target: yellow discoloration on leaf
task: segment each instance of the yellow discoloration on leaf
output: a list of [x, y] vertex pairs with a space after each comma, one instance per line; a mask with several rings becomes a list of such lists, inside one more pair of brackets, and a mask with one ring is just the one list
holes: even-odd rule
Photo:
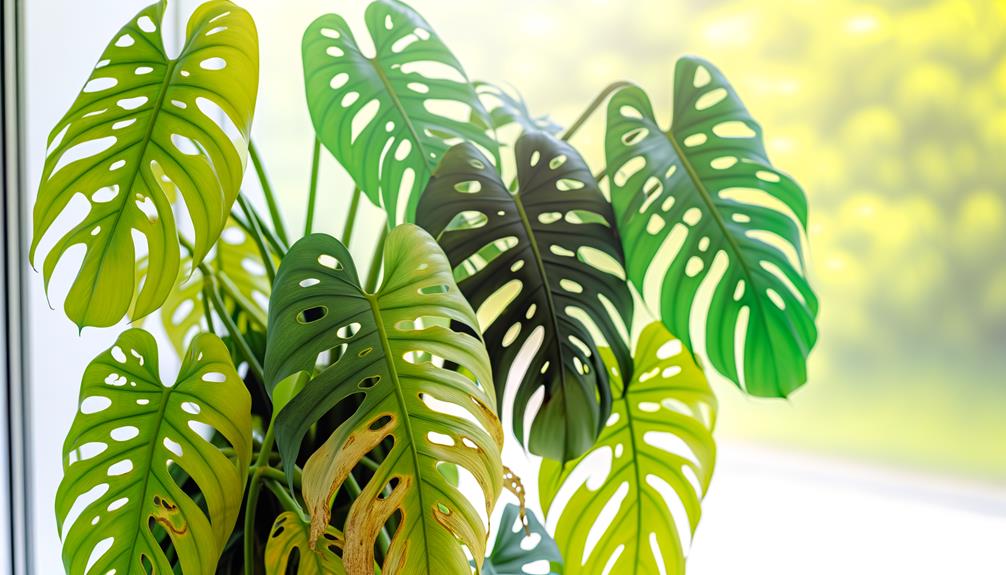
[[286, 575], [290, 558], [296, 549], [299, 553], [297, 575], [343, 575], [347, 573], [338, 554], [344, 546], [344, 538], [341, 532], [332, 527], [325, 529], [315, 544], [309, 543], [309, 535], [310, 525], [293, 512], [285, 512], [278, 516], [272, 527], [269, 540], [266, 546], [264, 559], [267, 575]]
[[503, 487], [515, 496], [519, 502], [519, 516], [525, 532], [527, 536], [531, 535], [530, 529], [526, 515], [526, 492], [521, 480], [509, 467], [504, 466]]
[[[151, 334], [133, 328], [124, 332], [110, 349], [93, 360], [85, 372], [81, 388], [81, 406], [64, 446], [64, 476], [56, 496], [57, 519], [63, 536], [64, 566], [70, 575], [90, 573], [133, 573], [144, 558], [157, 574], [173, 572], [172, 564], [155, 535], [163, 529], [174, 551], [174, 560], [184, 573], [212, 573], [239, 514], [251, 452], [251, 399], [222, 341], [212, 333], [196, 336], [184, 357], [176, 382], [169, 386], [160, 381], [157, 345]], [[200, 429], [214, 429], [213, 439], [232, 446], [234, 453], [227, 454]], [[112, 545], [88, 567], [89, 557], [109, 538]], [[176, 469], [184, 470], [189, 479], [184, 492], [177, 484]], [[104, 397], [108, 404], [102, 409], [89, 408], [89, 398]], [[107, 445], [100, 456], [87, 455], [87, 450], [100, 443]], [[105, 490], [85, 505], [86, 496], [104, 484]], [[70, 525], [64, 525], [74, 507], [81, 508]]]
[[[384, 248], [384, 282], [374, 295], [363, 291], [347, 249], [331, 237], [314, 234], [294, 244], [277, 273], [270, 312], [266, 378], [272, 386], [292, 374], [311, 370], [318, 354], [337, 346], [345, 346], [340, 361], [315, 375], [277, 416], [277, 437], [284, 460], [293, 457], [312, 422], [345, 398], [355, 397], [360, 405], [307, 460], [303, 470], [302, 494], [311, 514], [311, 540], [315, 540], [330, 526], [332, 501], [361, 459], [389, 437], [392, 441], [377, 468], [356, 478], [369, 478], [351, 505], [343, 529], [346, 539], [342, 558], [348, 572], [363, 575], [374, 574], [374, 544], [390, 517], [401, 515], [380, 571], [384, 575], [404, 574], [471, 575], [466, 549], [476, 557], [484, 556], [487, 534], [478, 509], [438, 468], [448, 464], [468, 471], [482, 490], [486, 514], [490, 514], [502, 487], [502, 429], [496, 414], [491, 368], [484, 344], [477, 336], [476, 315], [456, 286], [449, 262], [432, 237], [417, 226], [403, 225], [390, 231]], [[439, 359], [463, 367], [463, 373], [442, 368]], [[451, 329], [452, 321], [472, 331]], [[342, 265], [331, 267], [322, 263], [334, 259]], [[320, 317], [305, 311], [326, 309]], [[311, 314], [312, 322], [297, 321]]]

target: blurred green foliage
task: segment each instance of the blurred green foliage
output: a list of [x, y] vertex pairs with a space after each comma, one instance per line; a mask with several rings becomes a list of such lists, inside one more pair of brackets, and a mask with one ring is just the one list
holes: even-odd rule
[[[423, 13], [458, 55], [472, 78], [512, 84], [523, 93], [532, 111], [568, 125], [603, 87], [615, 80], [633, 80], [650, 93], [658, 109], [669, 109], [673, 64], [679, 55], [692, 52], [712, 61], [726, 74], [765, 129], [767, 147], [774, 164], [797, 178], [809, 195], [811, 281], [821, 300], [820, 340], [810, 359], [810, 382], [786, 403], [745, 399], [728, 384], [716, 386], [722, 400], [721, 437], [798, 442], [806, 447], [1006, 481], [1006, 3], [1001, 0], [891, 0], [873, 3], [836, 0], [501, 0], [467, 3], [415, 0], [411, 4]], [[306, 187], [307, 115], [288, 53], [279, 50], [263, 55], [264, 77], [291, 76], [290, 82], [264, 82], [263, 95], [297, 103], [291, 114], [304, 121], [304, 133], [291, 131], [288, 117], [256, 118], [257, 128], [298, 153], [271, 155], [290, 162], [276, 167], [281, 177], [289, 172], [293, 190]], [[266, 33], [274, 21], [276, 38], [285, 39], [291, 29], [305, 26], [317, 8], [309, 3], [295, 9], [279, 6], [253, 10]], [[603, 165], [603, 121], [595, 117], [573, 141], [597, 171]], [[347, 193], [330, 199], [333, 210], [344, 210], [352, 184], [339, 184]], [[300, 206], [303, 199], [293, 194], [288, 205]]]
[[[811, 202], [810, 245], [813, 284], [822, 301], [819, 345], [810, 357], [810, 383], [787, 402], [749, 401], [724, 384], [718, 387], [724, 402], [721, 430], [726, 437], [796, 442], [809, 448], [1006, 481], [1006, 225], [1006, 2], [953, 0], [869, 3], [832, 0], [597, 1], [571, 15], [568, 3], [520, 5], [509, 16], [522, 39], [489, 38], [515, 47], [504, 60], [488, 58], [509, 73], [501, 77], [522, 89], [535, 112], [550, 112], [561, 122], [571, 122], [591, 96], [612, 80], [627, 79], [640, 83], [659, 101], [669, 102], [673, 61], [680, 53], [696, 53], [716, 63], [725, 72], [764, 127], [772, 161], [803, 184]], [[599, 168], [602, 130], [599, 122], [575, 142]], [[566, 70], [560, 78], [549, 77], [546, 70]], [[430, 13], [435, 22], [459, 19]], [[538, 65], [532, 53], [548, 54]]]

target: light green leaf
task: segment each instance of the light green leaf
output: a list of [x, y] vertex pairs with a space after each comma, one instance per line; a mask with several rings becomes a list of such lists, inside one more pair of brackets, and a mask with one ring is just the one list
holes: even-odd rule
[[496, 538], [491, 554], [486, 558], [482, 568], [483, 575], [525, 575], [532, 571], [525, 569], [531, 564], [541, 561], [546, 561], [550, 563], [549, 575], [555, 575], [562, 572], [561, 568], [563, 559], [553, 538], [530, 510], [526, 512], [527, 532], [520, 516], [520, 507], [509, 503], [502, 514], [496, 529]]
[[[176, 60], [167, 58], [160, 33], [165, 7], [164, 1], [148, 6], [122, 28], [105, 50], [78, 98], [52, 131], [34, 212], [31, 262], [41, 241], [61, 214], [73, 219], [86, 208], [81, 220], [56, 241], [43, 262], [43, 276], [47, 288], [57, 264], [74, 246], [85, 245], [83, 261], [65, 301], [66, 314], [79, 326], [112, 326], [130, 312], [134, 321], [161, 307], [175, 283], [181, 266], [175, 215], [192, 220], [196, 263], [203, 260], [223, 229], [241, 182], [258, 81], [258, 49], [255, 25], [247, 12], [228, 1], [212, 0], [200, 6], [189, 21], [185, 46]], [[151, 271], [137, 291], [137, 259], [147, 257]], [[143, 236], [146, 253], [138, 253], [134, 233]], [[171, 206], [179, 192], [186, 209]]]
[[[384, 249], [384, 281], [375, 295], [364, 292], [348, 250], [332, 237], [315, 233], [292, 246], [279, 269], [270, 306], [265, 376], [270, 390], [290, 375], [313, 371], [319, 356], [328, 352], [335, 362], [312, 378], [276, 417], [277, 440], [287, 472], [290, 476], [303, 439], [310, 427], [343, 400], [359, 401], [359, 406], [308, 459], [303, 471], [303, 494], [312, 518], [312, 542], [328, 528], [333, 497], [361, 458], [389, 437], [394, 443], [350, 508], [343, 531], [347, 535], [343, 560], [348, 573], [373, 573], [375, 540], [386, 521], [399, 510], [402, 516], [382, 567], [382, 573], [446, 575], [471, 573], [462, 543], [478, 558], [484, 554], [487, 533], [475, 508], [438, 468], [443, 464], [454, 464], [470, 473], [482, 489], [486, 513], [490, 513], [502, 487], [502, 431], [494, 409], [495, 402], [489, 360], [482, 341], [472, 334], [477, 331], [475, 314], [454, 283], [448, 262], [432, 237], [414, 225], [402, 225], [389, 232]], [[443, 367], [443, 361], [460, 365], [470, 376]], [[461, 332], [445, 327], [453, 322]]]
[[[549, 115], [534, 116], [520, 93], [514, 88], [512, 95], [501, 87], [491, 83], [482, 81], [474, 81], [473, 85], [490, 117], [491, 125], [486, 127], [496, 130], [517, 124], [523, 131], [543, 131], [556, 136], [563, 128], [555, 123]], [[477, 123], [482, 121], [481, 117], [474, 114], [471, 120]]]
[[[168, 387], [159, 380], [157, 347], [152, 335], [132, 328], [121, 335], [113, 347], [96, 358], [86, 369], [81, 386], [80, 407], [63, 448], [64, 476], [56, 496], [57, 521], [63, 537], [63, 559], [68, 575], [115, 572], [120, 575], [173, 572], [171, 564], [158, 542], [166, 533], [184, 575], [212, 574], [239, 513], [251, 451], [251, 401], [223, 343], [214, 334], [196, 336], [184, 359], [175, 383]], [[235, 455], [228, 456], [206, 438], [205, 430], [215, 431], [215, 438], [231, 446]]]
[[295, 512], [284, 512], [278, 516], [273, 525], [265, 551], [265, 566], [267, 575], [287, 575], [290, 559], [296, 549], [298, 553], [297, 575], [345, 575], [346, 571], [338, 554], [344, 546], [344, 538], [338, 530], [329, 527], [314, 546], [310, 545], [310, 523], [304, 522]]
[[[223, 299], [229, 311], [240, 311], [238, 326], [264, 333], [267, 321], [266, 312], [261, 302], [267, 301], [271, 288], [263, 266], [261, 257], [254, 240], [238, 225], [231, 220], [221, 236], [210, 259], [207, 263], [215, 272], [220, 282], [227, 284]], [[160, 310], [160, 320], [170, 341], [180, 356], [189, 340], [198, 332], [206, 329], [203, 289], [205, 284], [202, 270], [196, 269], [186, 278], [185, 272], [191, 264], [191, 258], [183, 257], [181, 274], [176, 289], [171, 292]], [[145, 261], [141, 266], [141, 275], [146, 273]], [[231, 292], [238, 295], [237, 299], [230, 297]]]
[[[416, 221], [435, 235], [453, 265], [461, 290], [478, 313], [486, 344], [492, 358], [498, 399], [503, 400], [505, 384], [515, 385], [512, 424], [514, 435], [536, 454], [560, 461], [578, 457], [593, 444], [610, 410], [611, 397], [605, 369], [597, 352], [599, 344], [612, 348], [626, 374], [633, 369], [626, 338], [633, 314], [633, 301], [622, 267], [622, 251], [614, 226], [614, 215], [583, 158], [568, 144], [540, 131], [522, 134], [515, 147], [519, 192], [511, 194], [483, 154], [469, 144], [459, 144], [446, 154], [419, 205]], [[543, 393], [541, 406], [526, 429], [527, 407], [535, 393]]]
[[489, 126], [489, 119], [458, 61], [424, 19], [405, 4], [392, 0], [378, 0], [369, 5], [364, 19], [377, 53], [372, 56], [363, 55], [346, 21], [340, 15], [326, 14], [314, 21], [304, 33], [303, 57], [308, 106], [318, 138], [343, 166], [375, 205], [384, 207], [391, 225], [412, 221], [416, 204], [441, 156], [454, 142], [472, 141], [495, 158], [499, 153], [492, 137], [468, 120], [473, 115], [481, 119], [481, 126]]
[[606, 149], [612, 199], [624, 248], [629, 278], [672, 333], [679, 334], [686, 346], [753, 396], [785, 396], [807, 381], [806, 359], [816, 341], [817, 300], [807, 281], [802, 244], [807, 224], [807, 201], [797, 183], [771, 165], [762, 144], [761, 130], [719, 70], [699, 58], [680, 58], [675, 70], [674, 113], [670, 130], [664, 133], [655, 117], [648, 97], [635, 85], [621, 90], [609, 102]]
[[[607, 572], [623, 575], [684, 574], [684, 553], [682, 540], [689, 542], [701, 515], [701, 501], [708, 487], [715, 462], [715, 445], [712, 438], [717, 402], [703, 374], [678, 341], [658, 322], [648, 325], [641, 334], [635, 352], [635, 376], [626, 389], [609, 352], [602, 350], [611, 373], [611, 380], [616, 399], [609, 420], [596, 445], [579, 460], [564, 465], [544, 460], [539, 475], [540, 497], [550, 524], [555, 524], [555, 538], [565, 559], [565, 575], [592, 575]], [[685, 516], [678, 519], [671, 509], [683, 509]], [[604, 514], [607, 507], [614, 506], [614, 516]], [[557, 502], [569, 497], [564, 506]]]

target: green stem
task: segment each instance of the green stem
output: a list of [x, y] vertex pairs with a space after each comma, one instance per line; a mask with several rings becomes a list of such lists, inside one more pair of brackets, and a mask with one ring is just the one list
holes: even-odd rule
[[262, 481], [274, 494], [285, 510], [297, 513], [303, 520], [304, 516], [303, 509], [298, 501], [282, 487], [282, 483], [270, 478]]
[[365, 288], [368, 293], [375, 293], [383, 259], [384, 246], [388, 231], [387, 225], [382, 230], [382, 231], [377, 243], [368, 272]]
[[[286, 483], [287, 479], [285, 474], [282, 470], [269, 466], [254, 469], [259, 470], [262, 477]], [[295, 488], [300, 488], [302, 481], [302, 473], [298, 468], [295, 473], [293, 483]]]
[[266, 246], [262, 230], [256, 217], [253, 209], [246, 198], [239, 194], [238, 201], [249, 222], [252, 232], [252, 236], [260, 253], [264, 265], [271, 285], [274, 281], [276, 272], [271, 254]]
[[204, 316], [206, 321], [209, 333], [216, 333], [215, 325], [212, 317], [210, 299], [211, 297], [209, 287], [209, 280], [204, 277], [203, 288], [203, 302], [202, 300]]
[[262, 469], [268, 468], [268, 461], [272, 451], [273, 446], [275, 442], [275, 429], [273, 424], [271, 421], [268, 427], [260, 450], [256, 459], [255, 465], [259, 470], [260, 474]]
[[260, 493], [263, 473], [263, 468], [267, 467], [267, 463], [274, 443], [274, 427], [271, 422], [265, 434], [262, 445], [255, 463], [255, 469], [249, 481], [248, 495], [245, 504], [244, 539], [244, 553], [245, 575], [254, 575], [254, 531], [258, 497]]
[[360, 486], [355, 477], [350, 473], [347, 477], [346, 484], [347, 490], [349, 494], [354, 500], [359, 496], [362, 491]]
[[569, 140], [583, 125], [589, 118], [600, 106], [609, 95], [622, 87], [631, 85], [631, 82], [619, 81], [611, 84], [602, 90], [599, 94], [588, 106], [585, 110], [560, 138], [565, 141]]
[[274, 228], [281, 241], [285, 244], [289, 245], [289, 241], [285, 229], [281, 215], [271, 186], [266, 174], [256, 147], [253, 142], [249, 139], [249, 154], [257, 175], [266, 200]]
[[358, 209], [362, 193], [361, 189], [357, 185], [354, 190], [342, 237], [342, 244], [348, 248], [350, 243]]
[[250, 480], [246, 502], [245, 511], [245, 517], [243, 535], [244, 540], [243, 547], [244, 571], [245, 575], [254, 575], [254, 534], [255, 514], [257, 502], [261, 487], [258, 474], [255, 472]]
[[[255, 221], [259, 223], [259, 227], [275, 254], [281, 257], [286, 253], [288, 247], [280, 241], [270, 229], [264, 225], [264, 221], [256, 214]], [[232, 211], [230, 216], [244, 231], [250, 235], [255, 235], [251, 226], [243, 217], [239, 216], [237, 212]]]
[[211, 302], [217, 314], [223, 322], [229, 334], [248, 364], [250, 369], [261, 385], [265, 385], [264, 371], [256, 356], [226, 309], [219, 292], [216, 279], [206, 264], [201, 264], [200, 268], [208, 282]]
[[321, 142], [316, 136], [314, 140], [308, 203], [308, 209], [306, 217], [304, 236], [311, 234], [315, 208], [319, 173]]
[[359, 462], [372, 471], [376, 471], [379, 467], [380, 464], [372, 459], [366, 456], [364, 456]]

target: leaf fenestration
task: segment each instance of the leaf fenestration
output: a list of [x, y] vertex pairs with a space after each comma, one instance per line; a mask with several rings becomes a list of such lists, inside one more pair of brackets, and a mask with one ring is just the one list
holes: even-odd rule
[[541, 561], [547, 561], [551, 564], [547, 575], [556, 575], [561, 572], [563, 559], [554, 540], [543, 525], [538, 520], [532, 511], [525, 512], [529, 530], [526, 532], [522, 521], [520, 506], [508, 504], [502, 514], [496, 529], [496, 536], [492, 551], [485, 559], [482, 569], [483, 575], [525, 575], [530, 572], [526, 567], [531, 564]]
[[[511, 194], [487, 159], [471, 144], [460, 144], [447, 153], [420, 202], [416, 220], [435, 235], [454, 267], [460, 288], [476, 310], [493, 365], [500, 414], [504, 413], [505, 385], [519, 358], [527, 356], [529, 363], [514, 389], [512, 427], [518, 440], [526, 441], [532, 453], [563, 461], [578, 457], [593, 444], [610, 410], [611, 395], [606, 372], [597, 351], [599, 333], [604, 344], [614, 349], [624, 373], [632, 374], [632, 363], [626, 341], [634, 307], [622, 266], [622, 252], [614, 227], [614, 216], [583, 159], [572, 147], [543, 132], [524, 134], [515, 144], [519, 192]], [[543, 393], [542, 403], [529, 428], [525, 429], [527, 406], [536, 393]]]
[[816, 341], [817, 300], [807, 281], [802, 244], [807, 224], [807, 201], [802, 189], [788, 176], [771, 166], [763, 145], [761, 130], [721, 72], [704, 60], [688, 56], [679, 60], [675, 70], [674, 111], [670, 131], [660, 129], [647, 95], [635, 85], [621, 89], [608, 105], [606, 152], [612, 199], [625, 252], [629, 278], [672, 333], [679, 334], [686, 346], [752, 395], [784, 397], [807, 381], [806, 359]]
[[[270, 307], [265, 379], [271, 388], [290, 375], [313, 370], [319, 353], [339, 348], [338, 360], [315, 375], [276, 417], [277, 440], [288, 475], [292, 470], [302, 441], [310, 426], [345, 399], [356, 398], [361, 404], [305, 462], [302, 492], [312, 518], [311, 538], [315, 541], [329, 526], [332, 499], [364, 455], [389, 438], [394, 443], [348, 511], [345, 527], [344, 565], [349, 573], [373, 573], [374, 544], [380, 530], [392, 514], [402, 513], [381, 573], [470, 574], [462, 543], [477, 557], [484, 555], [486, 531], [475, 508], [439, 467], [449, 463], [467, 471], [481, 488], [487, 515], [502, 489], [502, 431], [496, 413], [489, 358], [478, 336], [474, 312], [455, 285], [448, 262], [434, 240], [422, 229], [406, 223], [388, 234], [384, 251], [384, 279], [376, 294], [365, 293], [347, 249], [332, 237], [315, 233], [292, 246], [278, 272]], [[464, 367], [464, 373], [443, 368], [445, 361]]]
[[[47, 288], [58, 262], [75, 246], [85, 245], [85, 255], [65, 300], [66, 314], [79, 326], [112, 326], [129, 312], [135, 321], [162, 306], [178, 276], [180, 259], [176, 216], [190, 220], [194, 231], [195, 262], [201, 262], [223, 229], [241, 183], [258, 81], [258, 51], [256, 29], [248, 12], [225, 0], [211, 0], [198, 7], [189, 21], [185, 46], [176, 60], [168, 58], [160, 35], [165, 1], [148, 6], [122, 28], [106, 49], [76, 101], [52, 130], [34, 213], [31, 262], [44, 236], [63, 213], [72, 218], [86, 206], [86, 215], [53, 244], [43, 262], [43, 277]], [[151, 271], [136, 290], [138, 257], [147, 257]], [[141, 235], [146, 253], [138, 253], [134, 234]], [[180, 197], [186, 207], [171, 206]]]
[[[565, 465], [544, 460], [539, 476], [540, 498], [550, 524], [555, 523], [555, 537], [565, 561], [565, 575], [593, 575], [605, 571], [629, 575], [647, 575], [655, 573], [684, 574], [686, 543], [690, 541], [701, 515], [701, 503], [710, 482], [715, 461], [715, 445], [712, 437], [717, 403], [703, 373], [677, 339], [670, 335], [660, 322], [655, 322], [643, 329], [635, 351], [635, 376], [628, 388], [619, 375], [609, 351], [601, 350], [609, 367], [613, 391], [617, 397], [610, 417], [596, 445], [580, 459]], [[572, 494], [563, 506], [556, 503], [560, 492]], [[678, 519], [671, 509], [682, 507], [686, 516]], [[604, 514], [609, 505], [616, 505], [614, 516]], [[591, 536], [594, 529], [601, 529], [600, 535]]]
[[330, 527], [320, 536], [313, 546], [310, 541], [310, 523], [304, 522], [296, 513], [287, 511], [280, 514], [274, 522], [265, 551], [265, 566], [267, 575], [287, 575], [291, 557], [297, 552], [297, 575], [347, 575], [342, 561], [338, 554], [344, 545], [344, 537], [337, 529]]
[[[56, 495], [56, 514], [63, 541], [63, 561], [69, 575], [115, 572], [124, 575], [146, 574], [149, 566], [157, 573], [174, 572], [156, 534], [166, 533], [184, 575], [212, 573], [239, 514], [251, 452], [251, 401], [223, 343], [214, 334], [197, 335], [186, 353], [175, 384], [167, 387], [159, 379], [157, 346], [152, 336], [139, 329], [129, 329], [118, 338], [114, 346], [93, 360], [83, 375], [79, 410], [63, 448], [64, 477]], [[208, 429], [232, 448], [234, 455], [228, 455], [203, 435]]]
[[471, 115], [481, 119], [481, 126], [489, 126], [489, 118], [460, 64], [433, 29], [418, 13], [397, 0], [377, 0], [366, 7], [365, 22], [376, 50], [373, 56], [364, 55], [344, 18], [336, 14], [322, 15], [307, 28], [303, 41], [303, 62], [308, 105], [318, 138], [350, 174], [375, 205], [384, 207], [391, 225], [413, 221], [416, 204], [442, 154], [455, 142], [471, 141], [495, 157], [499, 153], [494, 139], [483, 129], [468, 121]]

